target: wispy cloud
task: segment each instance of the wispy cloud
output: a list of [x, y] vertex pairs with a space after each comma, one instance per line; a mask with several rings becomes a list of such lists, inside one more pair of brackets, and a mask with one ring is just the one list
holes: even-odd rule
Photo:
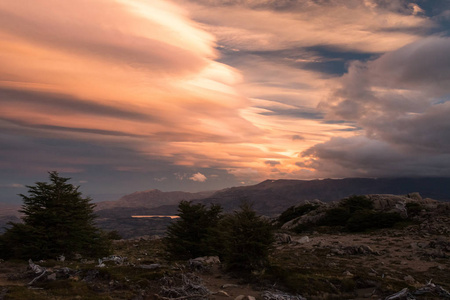
[[156, 184], [167, 189], [178, 189], [178, 185], [250, 182], [271, 178], [304, 178], [383, 174], [393, 170], [399, 174], [415, 172], [419, 167], [431, 174], [446, 174], [446, 163], [436, 164], [437, 159], [445, 160], [449, 147], [447, 116], [449, 112], [449, 43], [446, 33], [449, 5], [399, 0], [389, 1], [367, 0], [294, 1], [254, 0], [153, 0], [77, 0], [69, 3], [46, 0], [24, 4], [7, 0], [0, 3], [0, 155], [1, 182], [19, 182], [20, 177], [52, 170], [63, 170], [95, 182], [87, 173], [98, 174], [105, 186], [119, 180]]

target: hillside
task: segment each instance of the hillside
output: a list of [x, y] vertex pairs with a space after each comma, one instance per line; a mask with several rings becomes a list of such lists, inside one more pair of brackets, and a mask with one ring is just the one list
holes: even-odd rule
[[269, 215], [274, 215], [280, 213], [290, 206], [298, 204], [306, 200], [312, 200], [316, 199], [326, 202], [338, 200], [352, 195], [367, 194], [395, 194], [399, 195], [417, 192], [425, 198], [430, 198], [443, 201], [450, 201], [450, 190], [446, 187], [450, 186], [450, 178], [382, 178], [378, 179], [360, 178], [347, 178], [345, 179], [331, 179], [304, 181], [305, 180], [267, 180], [256, 185], [250, 186], [230, 188], [216, 192], [212, 196], [202, 200], [203, 203], [216, 203], [220, 204], [227, 210], [232, 210], [237, 207], [242, 200], [246, 200], [254, 203], [254, 209], [262, 214]]
[[[276, 234], [277, 240], [269, 257], [269, 266], [262, 272], [254, 272], [250, 278], [224, 271], [224, 265], [215, 257], [199, 258], [192, 260], [169, 260], [162, 239], [141, 238], [115, 241], [113, 245], [113, 255], [100, 260], [81, 257], [57, 261], [51, 259], [35, 263], [46, 270], [37, 272], [31, 269], [26, 261], [0, 261], [0, 299], [140, 299], [144, 300], [195, 299], [286, 300], [357, 299], [406, 299], [429, 300], [450, 299], [450, 244], [449, 240], [450, 204], [420, 198], [418, 194], [411, 194], [406, 197], [387, 195], [370, 195], [375, 210], [399, 209], [398, 203], [420, 203], [420, 209], [416, 206], [407, 206], [411, 219], [400, 226], [360, 232], [354, 232], [323, 226], [299, 233], [286, 228], [279, 229]], [[316, 203], [331, 208], [340, 203]]]
[[200, 199], [205, 198], [212, 195], [214, 192], [204, 192], [192, 193], [179, 191], [169, 192], [163, 192], [157, 189], [151, 189], [153, 190], [141, 191], [135, 192], [131, 194], [123, 196], [123, 197], [116, 201], [108, 201], [100, 202], [96, 203], [96, 210], [112, 209], [117, 207], [140, 208], [153, 208], [165, 205], [175, 205], [182, 200], [187, 200]]

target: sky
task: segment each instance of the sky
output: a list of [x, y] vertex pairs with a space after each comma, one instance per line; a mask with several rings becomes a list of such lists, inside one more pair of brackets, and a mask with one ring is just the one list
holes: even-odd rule
[[96, 201], [115, 200], [128, 193], [156, 188], [165, 191], [204, 191], [258, 183], [266, 179], [314, 179], [321, 178], [450, 176], [450, 0], [84, 0], [62, 1], [48, 0], [30, 1], [0, 0], [0, 202], [20, 203], [19, 193], [26, 193], [26, 186], [38, 181], [47, 181], [49, 171], [57, 171]]

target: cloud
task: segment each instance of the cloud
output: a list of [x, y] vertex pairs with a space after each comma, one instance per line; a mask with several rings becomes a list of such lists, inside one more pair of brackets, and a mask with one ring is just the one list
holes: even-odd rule
[[[189, 18], [186, 10], [168, 1], [133, 1], [78, 0], [69, 4], [46, 0], [25, 6], [12, 1], [0, 3], [0, 103], [2, 107], [0, 114], [0, 128], [4, 131], [12, 129], [25, 139], [31, 137], [44, 137], [56, 140], [79, 141], [80, 156], [75, 159], [83, 162], [83, 150], [106, 144], [114, 148], [126, 148], [134, 157], [156, 159], [180, 165], [184, 163], [185, 158], [201, 153], [205, 141], [219, 146], [224, 141], [231, 150], [231, 145], [251, 142], [259, 137], [262, 131], [240, 115], [239, 110], [248, 107], [251, 102], [234, 87], [242, 80], [239, 71], [216, 60], [218, 56], [214, 37]], [[41, 169], [49, 168], [49, 159], [43, 159]], [[135, 169], [136, 166], [121, 165], [113, 168]], [[100, 157], [98, 163], [116, 165]], [[64, 161], [64, 153], [58, 153], [59, 160]], [[34, 147], [41, 143], [33, 138]], [[10, 164], [21, 164], [15, 158]], [[22, 148], [24, 160], [27, 152]]]
[[413, 149], [434, 149], [438, 151], [446, 151], [450, 149], [444, 137], [448, 135], [450, 123], [445, 117], [449, 110], [450, 78], [450, 39], [445, 37], [429, 37], [416, 42], [384, 55], [377, 59], [366, 63], [358, 62], [352, 63], [347, 74], [342, 79], [342, 87], [336, 91], [331, 99], [321, 105], [329, 113], [328, 117], [354, 121], [365, 130], [368, 136]]
[[[151, 183], [166, 190], [182, 187], [195, 189], [204, 175], [194, 170], [207, 174], [220, 174], [220, 181], [208, 175], [208, 186], [264, 180], [268, 177], [298, 178], [313, 177], [317, 174], [332, 174], [331, 165], [342, 172], [365, 162], [363, 152], [353, 157], [345, 156], [345, 144], [356, 146], [373, 156], [371, 146], [390, 155], [378, 158], [379, 162], [401, 155], [414, 158], [413, 152], [421, 157], [416, 166], [425, 165], [426, 153], [432, 153], [432, 159], [441, 158], [448, 149], [447, 129], [448, 99], [448, 39], [441, 36], [422, 38], [429, 30], [438, 30], [437, 25], [446, 20], [446, 12], [432, 18], [424, 2], [408, 6], [409, 1], [345, 0], [315, 1], [233, 0], [153, 0], [78, 0], [69, 3], [44, 0], [23, 6], [16, 1], [7, 0], [0, 3], [0, 145], [2, 182], [19, 182], [19, 176], [10, 178], [10, 174], [21, 174], [33, 181], [36, 175], [52, 170], [64, 170], [88, 180], [88, 188], [98, 182], [119, 192], [118, 179], [128, 188]], [[323, 164], [328, 157], [342, 157], [342, 163]], [[378, 166], [365, 163], [368, 169]]]
[[334, 172], [342, 174], [381, 176], [398, 175], [421, 176], [449, 176], [450, 120], [447, 116], [450, 112], [450, 41], [448, 37], [433, 36], [425, 38], [383, 55], [377, 59], [366, 62], [355, 61], [350, 65], [348, 73], [342, 77], [341, 85], [328, 100], [320, 105], [327, 113], [327, 118], [352, 121], [360, 128], [359, 135], [345, 138], [333, 138], [326, 142], [318, 144], [303, 152], [304, 156], [312, 159], [307, 166], [327, 174]]
[[199, 172], [194, 174], [193, 174], [189, 179], [193, 181], [200, 182], [205, 182], [207, 179], [207, 177]]
[[392, 50], [418, 39], [420, 35], [409, 32], [411, 28], [425, 30], [432, 27], [433, 23], [417, 14], [419, 8], [403, 6], [400, 1], [392, 1], [397, 4], [387, 8], [377, 1], [343, 1], [339, 0], [325, 1], [263, 1], [193, 1], [185, 0], [184, 3], [192, 6], [191, 11], [195, 12], [195, 18], [211, 26], [211, 30], [219, 39], [219, 43], [230, 49], [260, 51], [286, 49], [294, 46], [309, 47], [317, 45], [325, 45], [345, 50], [351, 50], [361, 52], [383, 52]]
[[299, 167], [313, 171], [313, 176], [322, 178], [337, 177], [402, 177], [449, 176], [448, 168], [450, 167], [450, 155], [447, 153], [439, 153], [432, 155], [425, 153], [415, 153], [404, 151], [391, 144], [378, 140], [371, 139], [364, 136], [357, 136], [350, 138], [334, 138], [324, 143], [318, 144], [303, 153], [302, 162], [298, 163]]
[[160, 182], [167, 180], [167, 177], [163, 177], [159, 178], [154, 178], [155, 181]]
[[14, 183], [10, 184], [4, 184], [0, 185], [0, 188], [24, 188], [25, 186], [25, 185], [17, 183]]
[[278, 161], [268, 160], [264, 162], [266, 163], [265, 164], [270, 166], [273, 167], [277, 165], [278, 165], [282, 164]]

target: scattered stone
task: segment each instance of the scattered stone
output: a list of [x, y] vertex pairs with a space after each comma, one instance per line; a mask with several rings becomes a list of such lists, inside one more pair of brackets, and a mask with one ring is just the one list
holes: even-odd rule
[[299, 244], [305, 244], [310, 242], [310, 238], [307, 236], [305, 236], [301, 238], [297, 241]]
[[53, 273], [47, 276], [47, 280], [53, 281], [56, 280], [56, 273]]
[[103, 262], [102, 259], [98, 259], [98, 265], [95, 266], [101, 268], [102, 268], [106, 266]]
[[225, 284], [220, 287], [223, 289], [237, 287], [239, 287], [239, 285], [233, 284]]
[[30, 258], [29, 260], [29, 266], [34, 273], [38, 274], [44, 272], [46, 269], [38, 265], [34, 264], [32, 260]]
[[355, 276], [352, 274], [352, 273], [347, 270], [348, 271], [343, 272], [343, 275], [349, 277]]
[[139, 265], [140, 268], [145, 269], [156, 269], [161, 268], [161, 265], [156, 263], [157, 264], [151, 264], [147, 265], [145, 264]]
[[278, 291], [264, 291], [261, 295], [263, 299], [268, 300], [305, 300], [307, 299], [299, 295], [294, 295]]
[[292, 238], [291, 235], [284, 233], [276, 233], [275, 235], [275, 239], [278, 244], [290, 244], [292, 242]]
[[391, 300], [402, 299], [406, 299], [410, 300], [411, 299], [416, 299], [409, 293], [409, 289], [407, 288], [405, 288], [400, 291], [385, 298], [385, 300]]
[[231, 297], [230, 296], [226, 291], [220, 290], [215, 294], [227, 297]]
[[403, 278], [405, 282], [406, 282], [411, 285], [415, 283], [415, 279], [410, 275], [408, 275]]

